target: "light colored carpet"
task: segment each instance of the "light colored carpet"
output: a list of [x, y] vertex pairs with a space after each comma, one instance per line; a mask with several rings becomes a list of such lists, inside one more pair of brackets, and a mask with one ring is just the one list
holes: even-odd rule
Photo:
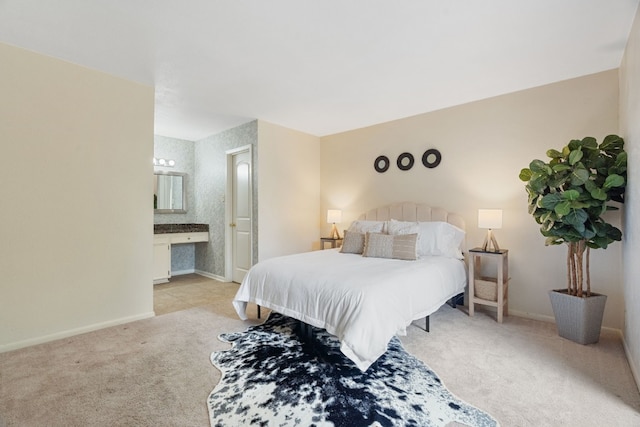
[[[211, 281], [206, 284], [217, 297], [205, 305], [66, 339], [0, 354], [0, 426], [208, 426], [206, 399], [221, 375], [209, 362], [210, 352], [229, 348], [216, 338], [221, 332], [241, 331], [258, 321], [243, 322], [238, 319], [230, 304], [235, 287]], [[489, 316], [481, 312], [471, 319], [464, 310], [445, 306], [432, 317], [429, 335], [413, 325], [401, 340], [407, 350], [427, 363], [439, 376], [452, 393], [495, 416], [503, 426], [640, 426], [640, 395], [634, 382], [618, 335], [604, 332], [598, 345], [582, 346], [557, 337], [554, 325], [513, 317], [506, 318], [504, 324], [498, 324]]]

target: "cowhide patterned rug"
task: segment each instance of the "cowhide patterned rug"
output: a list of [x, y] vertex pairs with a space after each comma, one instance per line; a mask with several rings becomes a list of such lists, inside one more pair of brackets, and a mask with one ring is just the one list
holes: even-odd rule
[[222, 379], [207, 399], [211, 425], [215, 427], [242, 426], [444, 426], [453, 421], [475, 427], [498, 426], [496, 420], [486, 413], [458, 399], [446, 389], [435, 373], [420, 361], [405, 351], [398, 339], [394, 337], [389, 344], [388, 351], [364, 373], [340, 352], [338, 340], [323, 330], [313, 328], [313, 338], [309, 341], [300, 339], [298, 321], [273, 312], [264, 324], [249, 328], [246, 332], [222, 334], [219, 339], [232, 343], [232, 349], [212, 353], [211, 362], [222, 371]]

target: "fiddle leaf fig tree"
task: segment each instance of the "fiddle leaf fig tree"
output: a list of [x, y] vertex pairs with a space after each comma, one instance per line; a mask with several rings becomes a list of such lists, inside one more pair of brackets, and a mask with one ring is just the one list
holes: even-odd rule
[[553, 149], [547, 151], [548, 162], [540, 160], [533, 160], [528, 167], [521, 170], [519, 177], [525, 182], [528, 195], [528, 211], [540, 226], [540, 231], [546, 238], [545, 245], [556, 245], [564, 243], [568, 245], [567, 262], [567, 293], [576, 296], [591, 296], [589, 265], [590, 249], [605, 248], [612, 242], [621, 240], [622, 236], [621, 231], [604, 220], [602, 216], [606, 211], [619, 209], [609, 202], [623, 203], [626, 184], [627, 154], [624, 150], [624, 140], [616, 135], [608, 135], [600, 145], [593, 136], [571, 141], [560, 151]]

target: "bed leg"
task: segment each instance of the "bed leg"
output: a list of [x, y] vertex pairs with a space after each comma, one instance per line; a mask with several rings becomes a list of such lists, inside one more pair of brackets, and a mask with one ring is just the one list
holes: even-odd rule
[[449, 305], [453, 308], [456, 308], [458, 304], [464, 305], [464, 293], [459, 293], [461, 294], [456, 295], [450, 299], [447, 303]]
[[426, 332], [430, 332], [430, 316], [426, 316], [425, 319], [425, 330]]
[[303, 337], [310, 343], [312, 342], [313, 334], [312, 327], [309, 325], [303, 322], [301, 322]]
[[257, 318], [260, 319], [261, 317], [261, 306], [259, 305], [257, 305]]
[[298, 329], [298, 333], [303, 343], [309, 344], [313, 348], [313, 331], [312, 326], [302, 321], [298, 320], [297, 329]]

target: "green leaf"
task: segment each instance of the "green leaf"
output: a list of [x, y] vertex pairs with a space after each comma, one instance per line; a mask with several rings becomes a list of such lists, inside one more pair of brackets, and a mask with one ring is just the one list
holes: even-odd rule
[[556, 220], [557, 218], [554, 211], [553, 210], [549, 210], [541, 215], [540, 217], [541, 221], [546, 222], [555, 222], [555, 218]]
[[571, 177], [571, 181], [572, 185], [579, 186], [585, 184], [589, 179], [590, 175], [589, 171], [583, 168], [577, 168], [572, 172]]
[[562, 198], [565, 200], [571, 201], [576, 200], [580, 197], [580, 192], [574, 189], [570, 190], [568, 190], [562, 193]]
[[597, 236], [592, 239], [593, 244], [594, 244], [596, 249], [600, 248], [602, 249], [606, 249], [611, 242], [608, 238], [604, 237]]
[[527, 168], [523, 168], [520, 172], [519, 177], [522, 181], [526, 182], [530, 180], [533, 174], [531, 170]]
[[583, 152], [577, 149], [572, 151], [571, 152], [569, 156], [569, 163], [570, 165], [574, 165], [581, 160], [583, 156]]
[[584, 239], [589, 240], [595, 237], [596, 236], [596, 232], [592, 224], [587, 224], [585, 228], [585, 230], [583, 234]]
[[547, 175], [551, 175], [553, 171], [552, 171], [551, 167], [544, 162], [540, 160], [536, 159], [531, 162], [529, 166], [530, 170], [535, 174], [539, 174], [549, 176]]
[[552, 166], [552, 170], [555, 172], [562, 172], [567, 170], [571, 170], [571, 168], [569, 165], [561, 163], [560, 163]]
[[605, 223], [606, 231], [606, 237], [612, 240], [613, 241], [619, 241], [622, 239], [622, 235], [621, 230], [607, 223]]
[[567, 215], [571, 212], [571, 202], [567, 201], [563, 201], [563, 202], [557, 204], [554, 208], [555, 213], [560, 217]]
[[534, 175], [527, 185], [528, 188], [533, 191], [537, 193], [543, 193], [545, 189], [547, 186], [547, 180], [545, 176], [539, 175]]
[[625, 181], [623, 177], [617, 174], [608, 175], [603, 186], [605, 190], [607, 190], [614, 187], [620, 187], [624, 185]]
[[546, 238], [545, 243], [546, 246], [553, 245], [558, 245], [564, 243], [564, 241], [560, 238], [553, 236]]
[[587, 213], [581, 209], [574, 209], [564, 216], [563, 221], [568, 224], [572, 225], [577, 232], [583, 233], [585, 229], [584, 223], [587, 221], [588, 217]]
[[590, 194], [592, 198], [599, 200], [605, 201], [607, 200], [607, 196], [606, 192], [603, 189], [596, 187], [590, 191]]
[[535, 159], [530, 163], [529, 168], [533, 173], [542, 173], [546, 165], [546, 163], [538, 159]]
[[548, 210], [554, 210], [557, 204], [563, 201], [563, 196], [559, 193], [550, 193], [539, 199], [540, 208], [541, 207]]
[[[580, 148], [582, 144], [582, 141], [580, 140], [571, 140], [568, 145], [568, 149], [571, 151], [573, 151]], [[563, 152], [564, 154], [564, 150], [563, 148]]]
[[562, 153], [554, 149], [551, 149], [546, 152], [547, 157], [554, 159], [562, 158], [563, 157]]
[[617, 153], [619, 154], [617, 155], [614, 163], [614, 167], [620, 172], [622, 172], [626, 171], [627, 165], [627, 152], [622, 151], [624, 152]]
[[618, 153], [623, 149], [624, 143], [623, 139], [617, 135], [607, 135], [604, 139], [599, 148], [609, 154], [614, 153]]
[[582, 147], [589, 149], [594, 150], [598, 148], [598, 144], [596, 139], [592, 137], [586, 137], [582, 139]]

